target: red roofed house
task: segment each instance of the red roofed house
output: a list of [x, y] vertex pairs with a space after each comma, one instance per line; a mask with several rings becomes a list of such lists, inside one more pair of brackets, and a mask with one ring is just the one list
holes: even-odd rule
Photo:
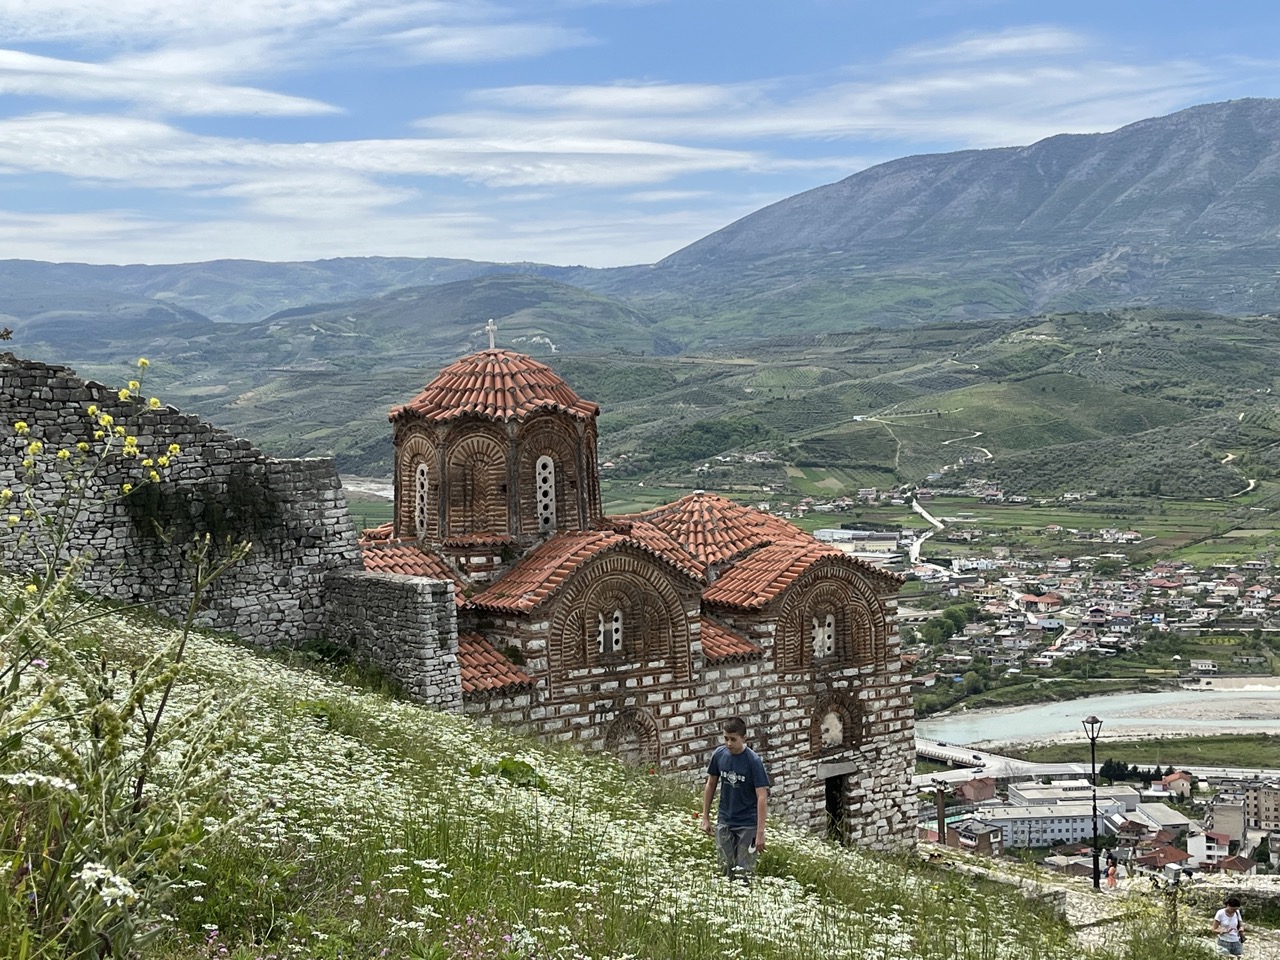
[[[914, 764], [912, 703], [891, 620], [901, 579], [818, 541], [779, 518], [700, 491], [641, 514], [603, 516], [596, 454], [598, 405], [582, 399], [548, 367], [525, 355], [491, 347], [445, 367], [417, 396], [390, 412], [395, 453], [395, 519], [362, 540], [365, 572], [394, 600], [377, 604], [377, 627], [352, 625], [354, 646], [398, 676], [423, 670], [432, 680], [406, 686], [445, 709], [459, 709], [663, 770], [700, 776], [725, 718], [741, 714], [774, 779], [772, 807], [794, 823], [880, 849], [911, 842], [916, 822], [909, 777]], [[435, 646], [414, 633], [435, 630]], [[390, 625], [385, 609], [396, 609], [399, 626]]]

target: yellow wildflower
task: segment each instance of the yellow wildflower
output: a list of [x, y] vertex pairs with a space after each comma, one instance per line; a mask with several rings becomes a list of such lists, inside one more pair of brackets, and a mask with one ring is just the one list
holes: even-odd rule
[[161, 467], [168, 467], [170, 464], [170, 458], [166, 455], [162, 455], [156, 458], [156, 463]]
[[6, 520], [8, 526], [12, 527], [17, 525], [20, 521], [20, 517], [16, 515], [9, 515]]
[[30, 429], [28, 424], [24, 421], [17, 421], [14, 425], [15, 432], [19, 435], [27, 435]]
[[99, 416], [98, 421], [99, 425], [105, 427], [110, 427], [114, 422], [113, 418], [110, 414], [104, 413]]
[[22, 511], [23, 518], [30, 520], [35, 519], [36, 515], [35, 511], [31, 508], [27, 508]]
[[93, 435], [94, 440], [100, 441], [104, 439], [105, 433], [101, 430], [96, 430]]
[[147, 458], [141, 461], [142, 466], [146, 467], [150, 467], [154, 466], [154, 462], [152, 458]]
[[70, 457], [70, 451], [64, 448], [59, 450], [57, 454], [57, 459], [67, 461]]
[[137, 446], [138, 442], [138, 437], [131, 435], [126, 437], [125, 441], [126, 445]]
[[136, 380], [130, 380], [127, 385], [130, 391], [135, 392], [140, 391], [140, 382]]
[[76, 444], [77, 450], [83, 453], [89, 451], [90, 447], [88, 443], [84, 441], [81, 441]]
[[160, 478], [160, 474], [154, 469], [149, 472], [149, 477], [152, 482], [159, 482]]
[[149, 366], [149, 362], [147, 358], [144, 357], [137, 360], [137, 367], [141, 369], [145, 369]]
[[126, 401], [130, 399], [131, 394], [129, 388], [121, 388], [117, 394], [118, 398], [122, 401]]
[[28, 584], [25, 588], [26, 593], [30, 595], [35, 595], [38, 591], [38, 587], [34, 584]]
[[179, 444], [175, 443], [170, 443], [167, 449], [169, 455], [177, 455], [181, 452], [181, 448]]
[[27, 469], [31, 469], [34, 465], [34, 460], [28, 458], [24, 458], [22, 462], [22, 466]]
[[124, 436], [126, 432], [125, 426], [120, 425], [116, 425], [113, 432], [117, 436]]
[[127, 495], [133, 490], [134, 486], [132, 483], [124, 483], [121, 488], [122, 492]]
[[44, 447], [43, 443], [38, 440], [33, 440], [27, 444], [27, 453], [33, 456], [39, 454], [43, 451]]
[[161, 405], [161, 401], [156, 397], [151, 397], [148, 401], [148, 405], [150, 409], [159, 409]]
[[9, 489], [0, 490], [0, 504], [8, 503], [14, 497], [13, 491]]

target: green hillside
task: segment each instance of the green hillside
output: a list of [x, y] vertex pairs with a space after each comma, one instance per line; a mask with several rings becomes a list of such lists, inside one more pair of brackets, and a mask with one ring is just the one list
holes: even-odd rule
[[[281, 456], [333, 455], [343, 473], [388, 477], [392, 462], [386, 410], [414, 395], [448, 360], [488, 344], [482, 328], [490, 315], [499, 323], [498, 344], [539, 355], [584, 396], [602, 404], [599, 452], [619, 477], [665, 483], [677, 488], [838, 496], [869, 486], [881, 488], [913, 483], [962, 465], [961, 478], [992, 480], [1020, 493], [1048, 496], [1083, 487], [1146, 494], [1157, 488], [1190, 497], [1222, 497], [1280, 473], [1280, 405], [1276, 395], [1280, 348], [1272, 318], [1142, 309], [938, 323], [910, 328], [807, 333], [798, 325], [767, 339], [727, 343], [714, 350], [669, 356], [657, 327], [631, 308], [547, 279], [507, 275], [404, 291], [404, 296], [287, 312], [259, 326], [197, 325], [152, 343], [156, 383], [171, 400]], [[24, 342], [19, 328], [13, 348], [109, 380], [127, 343], [98, 349], [91, 338], [60, 350]], [[710, 335], [714, 319], [693, 329]]]
[[[142, 739], [180, 642], [175, 631], [151, 618], [103, 611], [0, 579], [0, 773], [9, 795], [0, 817], [5, 855], [14, 864], [55, 848], [58, 854], [0, 886], [0, 958], [105, 957], [104, 941], [137, 945], [140, 960], [373, 957], [601, 960], [760, 958], [939, 960], [1147, 960], [1165, 947], [1153, 930], [1160, 904], [1135, 892], [1120, 909], [1089, 913], [1084, 950], [1049, 905], [1055, 896], [1094, 897], [1080, 880], [1046, 881], [1040, 896], [1022, 897], [1001, 886], [909, 858], [893, 860], [844, 849], [775, 825], [750, 892], [714, 877], [712, 842], [696, 829], [697, 791], [604, 758], [548, 748], [462, 718], [426, 710], [214, 637], [195, 634], [186, 643], [142, 805], [125, 788], [138, 773]], [[67, 905], [48, 917], [39, 908], [48, 895]], [[62, 629], [32, 630], [33, 614]], [[1189, 939], [1179, 955], [1197, 956], [1198, 945]]]

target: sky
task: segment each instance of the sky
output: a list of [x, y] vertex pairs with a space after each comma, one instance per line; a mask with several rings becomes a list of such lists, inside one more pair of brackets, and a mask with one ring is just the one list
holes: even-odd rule
[[1200, 103], [1280, 95], [1279, 7], [1266, 1], [1096, 0], [520, 0], [0, 0], [0, 258], [107, 263], [167, 263], [236, 258], [282, 261], [351, 256], [420, 256], [607, 266], [652, 262], [768, 204], [904, 155], [1031, 143], [1059, 132], [1100, 132]]

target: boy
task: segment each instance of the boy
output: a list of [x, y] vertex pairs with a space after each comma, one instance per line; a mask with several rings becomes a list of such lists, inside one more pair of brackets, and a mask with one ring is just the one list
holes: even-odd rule
[[703, 832], [712, 833], [709, 810], [718, 785], [722, 783], [715, 837], [720, 864], [727, 876], [748, 882], [754, 871], [757, 856], [765, 847], [765, 826], [769, 778], [758, 755], [746, 745], [746, 724], [741, 718], [733, 717], [723, 723], [723, 744], [714, 751], [708, 766], [701, 821]]

